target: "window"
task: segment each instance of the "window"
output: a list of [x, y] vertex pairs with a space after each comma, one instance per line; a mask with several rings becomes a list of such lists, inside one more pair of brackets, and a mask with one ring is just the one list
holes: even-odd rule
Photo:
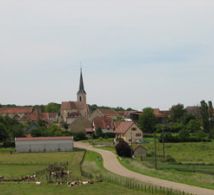
[[81, 103], [82, 100], [82, 97], [80, 95], [79, 99]]
[[136, 136], [139, 137], [141, 136], [141, 133], [137, 133]]

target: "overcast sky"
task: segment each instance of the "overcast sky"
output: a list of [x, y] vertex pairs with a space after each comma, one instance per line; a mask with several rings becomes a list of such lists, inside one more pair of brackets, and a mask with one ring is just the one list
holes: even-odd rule
[[208, 0], [17, 0], [0, 0], [0, 103], [5, 104], [14, 103], [19, 105], [34, 104], [45, 104], [49, 102], [59, 102], [69, 100], [75, 100], [78, 87], [80, 67], [80, 62], [82, 62], [84, 80], [89, 104], [130, 107], [141, 109], [149, 106], [164, 109], [169, 108], [172, 104], [182, 103], [186, 105], [197, 105], [202, 99], [213, 100], [214, 94], [214, 0]]

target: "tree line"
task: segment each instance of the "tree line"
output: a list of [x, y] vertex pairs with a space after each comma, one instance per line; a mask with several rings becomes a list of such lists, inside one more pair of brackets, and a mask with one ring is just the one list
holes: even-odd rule
[[200, 103], [201, 106], [195, 107], [195, 112], [188, 112], [188, 110], [184, 108], [184, 105], [182, 104], [173, 105], [170, 109], [169, 113], [169, 117], [163, 121], [159, 121], [155, 116], [154, 112], [152, 108], [145, 108], [142, 115], [140, 117], [138, 122], [141, 129], [146, 133], [160, 133], [160, 141], [164, 139], [169, 142], [197, 141], [208, 141], [214, 137], [214, 113], [212, 101], [206, 102], [203, 99]]

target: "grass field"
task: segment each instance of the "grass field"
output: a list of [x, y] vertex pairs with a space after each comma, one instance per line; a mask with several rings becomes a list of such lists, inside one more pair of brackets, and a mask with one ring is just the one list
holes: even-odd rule
[[[154, 143], [153, 138], [145, 138], [145, 143], [143, 144], [147, 149], [149, 156], [144, 162], [139, 159], [127, 159], [123, 158], [120, 162], [126, 167], [131, 170], [137, 172], [147, 175], [169, 180], [203, 187], [207, 188], [214, 189], [214, 142], [184, 143], [165, 143], [165, 149], [166, 155], [175, 160], [175, 162], [166, 162], [162, 160], [162, 144], [159, 142], [157, 147], [159, 156], [158, 161], [158, 170], [154, 169], [153, 155], [154, 147]], [[115, 152], [114, 147], [105, 146], [101, 148], [103, 149]], [[97, 142], [98, 144], [102, 145], [102, 141], [104, 142], [111, 141], [109, 138], [108, 140], [100, 140], [94, 141], [96, 147]]]
[[[177, 162], [188, 163], [214, 164], [214, 154], [213, 156], [214, 150], [214, 141], [210, 142], [205, 142], [185, 143], [166, 143], [165, 146], [166, 155], [169, 155], [174, 158]], [[152, 138], [144, 138], [147, 143], [143, 144], [148, 150], [148, 152], [150, 152], [154, 151], [154, 142]], [[158, 143], [157, 147], [159, 156], [160, 155], [162, 155], [162, 150], [163, 146], [162, 143]]]
[[[48, 165], [57, 162], [68, 162], [70, 171], [74, 178], [80, 178], [85, 179], [81, 176], [80, 167], [80, 163], [84, 155], [84, 151], [77, 151], [66, 153], [61, 152], [59, 153], [17, 153], [9, 154], [14, 149], [0, 149], [0, 176], [3, 176], [7, 178], [24, 176], [31, 175], [35, 172], [45, 169]], [[19, 183], [0, 183], [0, 194], [3, 195], [42, 195], [56, 195], [60, 194], [65, 195], [72, 194], [79, 195], [79, 194], [83, 195], [87, 193], [89, 195], [107, 195], [111, 194], [144, 195], [150, 195], [147, 193], [143, 193], [139, 191], [131, 190], [125, 187], [106, 182], [102, 182], [88, 185], [84, 186], [74, 187], [68, 187], [64, 185], [57, 186], [53, 184], [47, 184], [46, 182], [42, 182], [42, 185], [38, 186], [34, 184]], [[94, 153], [90, 153], [86, 159], [86, 165], [91, 165], [86, 168], [95, 173], [107, 173], [107, 171], [102, 168], [102, 160], [98, 154]]]
[[75, 151], [71, 153], [70, 152], [52, 153], [15, 153], [11, 154], [5, 151], [0, 153], [0, 175], [2, 176], [9, 177], [26, 176], [24, 175], [32, 174], [37, 171], [42, 170], [45, 168], [50, 164], [62, 162], [68, 162], [69, 168], [72, 173], [73, 178], [74, 177], [80, 177], [80, 168], [79, 164], [82, 159], [84, 152], [82, 151]]

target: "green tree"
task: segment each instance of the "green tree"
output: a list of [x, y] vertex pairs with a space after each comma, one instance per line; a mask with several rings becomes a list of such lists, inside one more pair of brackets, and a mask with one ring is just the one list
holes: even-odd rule
[[96, 133], [95, 133], [97, 137], [103, 137], [103, 133], [101, 128], [97, 128], [96, 131]]
[[170, 120], [173, 122], [182, 122], [180, 121], [184, 122], [183, 121], [186, 111], [184, 108], [184, 105], [182, 104], [178, 104], [173, 106], [172, 106], [170, 110]]
[[3, 141], [9, 138], [9, 136], [6, 126], [4, 124], [0, 123], [0, 141]]
[[153, 133], [155, 129], [157, 122], [157, 120], [155, 116], [152, 108], [146, 108], [143, 110], [143, 114], [140, 116], [139, 121], [140, 128], [142, 129], [146, 132]]
[[205, 132], [207, 133], [211, 132], [209, 130], [210, 127], [209, 122], [209, 111], [207, 103], [203, 100], [201, 102], [201, 108], [200, 106], [201, 113], [202, 125]]
[[44, 112], [54, 112], [59, 113], [60, 111], [60, 109], [61, 105], [56, 103], [52, 103], [54, 102], [50, 103], [49, 104], [45, 106], [44, 110], [46, 111]]
[[191, 120], [187, 123], [187, 124], [185, 129], [191, 132], [197, 132], [201, 130], [201, 121], [197, 119], [193, 119]]

